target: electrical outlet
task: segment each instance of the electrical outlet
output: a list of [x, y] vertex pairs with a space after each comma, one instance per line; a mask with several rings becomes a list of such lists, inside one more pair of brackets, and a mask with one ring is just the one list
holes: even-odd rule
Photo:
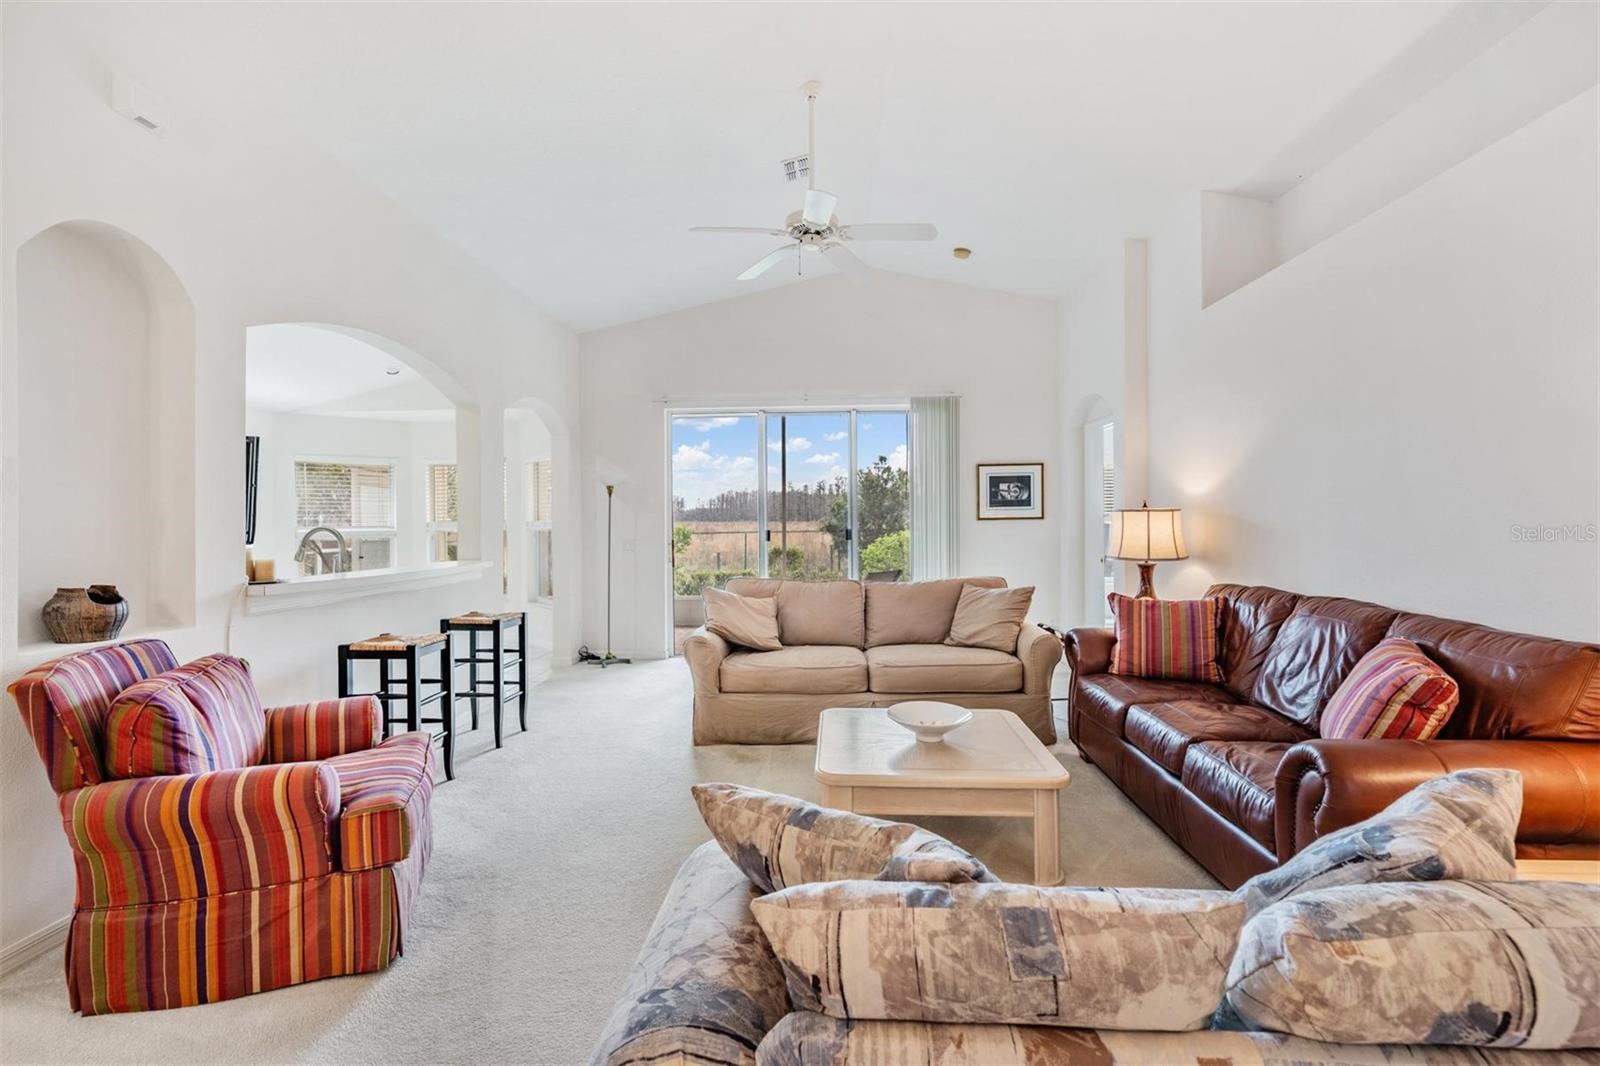
[[626, 553], [631, 553], [636, 551], [636, 540], [632, 539], [625, 539], [622, 543], [622, 551]]

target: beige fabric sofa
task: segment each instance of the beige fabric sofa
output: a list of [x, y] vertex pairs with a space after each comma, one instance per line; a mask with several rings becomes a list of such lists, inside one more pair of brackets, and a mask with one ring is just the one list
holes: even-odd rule
[[734, 578], [726, 588], [739, 595], [777, 598], [781, 651], [760, 652], [740, 649], [701, 628], [686, 639], [684, 651], [694, 683], [694, 744], [814, 742], [819, 711], [832, 706], [885, 706], [910, 699], [933, 699], [974, 707], [1013, 710], [1046, 745], [1057, 739], [1050, 703], [1050, 679], [1062, 653], [1058, 639], [1033, 623], [1023, 625], [1016, 653], [944, 645], [963, 585], [1005, 588], [1004, 578], [974, 577], [904, 584], [839, 581], [813, 583], [752, 578]]

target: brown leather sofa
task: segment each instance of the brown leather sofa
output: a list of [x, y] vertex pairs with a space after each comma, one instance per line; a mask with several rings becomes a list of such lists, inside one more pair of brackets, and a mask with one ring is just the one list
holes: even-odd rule
[[[1316, 837], [1368, 817], [1423, 780], [1460, 768], [1488, 766], [1516, 769], [1524, 774], [1524, 807], [1518, 835], [1519, 858], [1600, 858], [1600, 646], [1518, 634], [1341, 598], [1306, 596], [1270, 588], [1224, 584], [1208, 591], [1223, 598], [1220, 685], [1119, 676], [1108, 673], [1114, 637], [1110, 629], [1074, 629], [1064, 637], [1071, 681], [1067, 721], [1070, 740], [1175, 840], [1230, 888], [1292, 856]], [[1461, 702], [1437, 739], [1426, 741], [1324, 740], [1316, 732], [1322, 707], [1361, 656], [1386, 635], [1414, 640], [1460, 684]]]
[[1055, 743], [1056, 733], [1050, 698], [1050, 682], [1063, 650], [1055, 636], [1033, 623], [1023, 624], [1015, 654], [985, 648], [953, 647], [945, 644], [964, 585], [1003, 589], [1007, 583], [999, 577], [972, 577], [907, 583], [807, 582], [752, 578], [730, 579], [727, 590], [746, 597], [776, 597], [781, 650], [764, 652], [738, 648], [702, 628], [687, 638], [684, 647], [694, 686], [693, 738], [696, 745], [729, 743], [774, 744], [814, 742], [820, 710], [830, 707], [881, 707], [908, 700], [938, 700], [967, 706], [1011, 710], [1046, 744]]

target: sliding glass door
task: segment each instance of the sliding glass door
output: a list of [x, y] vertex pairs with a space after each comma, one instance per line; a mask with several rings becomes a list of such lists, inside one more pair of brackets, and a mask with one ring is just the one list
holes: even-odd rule
[[706, 586], [723, 587], [730, 578], [743, 575], [807, 580], [852, 579], [909, 581], [909, 463], [908, 412], [900, 408], [862, 408], [831, 410], [756, 410], [677, 414], [671, 418], [671, 573], [677, 651], [684, 636], [703, 621], [701, 593]]
[[854, 455], [855, 539], [857, 546], [857, 573], [867, 581], [910, 581], [909, 416], [905, 410], [875, 410], [857, 412]]
[[818, 581], [852, 576], [851, 551], [854, 541], [850, 510], [850, 412], [807, 413], [770, 413], [766, 415], [767, 493], [767, 576]]

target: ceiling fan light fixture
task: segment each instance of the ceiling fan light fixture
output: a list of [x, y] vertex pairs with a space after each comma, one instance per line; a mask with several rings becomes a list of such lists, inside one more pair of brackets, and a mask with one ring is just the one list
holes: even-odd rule
[[871, 223], [843, 225], [835, 213], [838, 203], [836, 195], [815, 187], [818, 170], [815, 133], [815, 101], [821, 90], [821, 82], [807, 81], [800, 89], [807, 99], [807, 151], [805, 155], [781, 160], [788, 181], [806, 180], [806, 191], [801, 209], [788, 215], [782, 227], [691, 227], [692, 232], [728, 233], [785, 237], [788, 243], [759, 260], [738, 276], [740, 282], [757, 278], [784, 260], [786, 254], [794, 254], [797, 273], [801, 273], [800, 264], [805, 251], [819, 252], [840, 270], [858, 276], [870, 273], [870, 268], [840, 242], [875, 241], [931, 241], [937, 239], [937, 228], [930, 223]]

